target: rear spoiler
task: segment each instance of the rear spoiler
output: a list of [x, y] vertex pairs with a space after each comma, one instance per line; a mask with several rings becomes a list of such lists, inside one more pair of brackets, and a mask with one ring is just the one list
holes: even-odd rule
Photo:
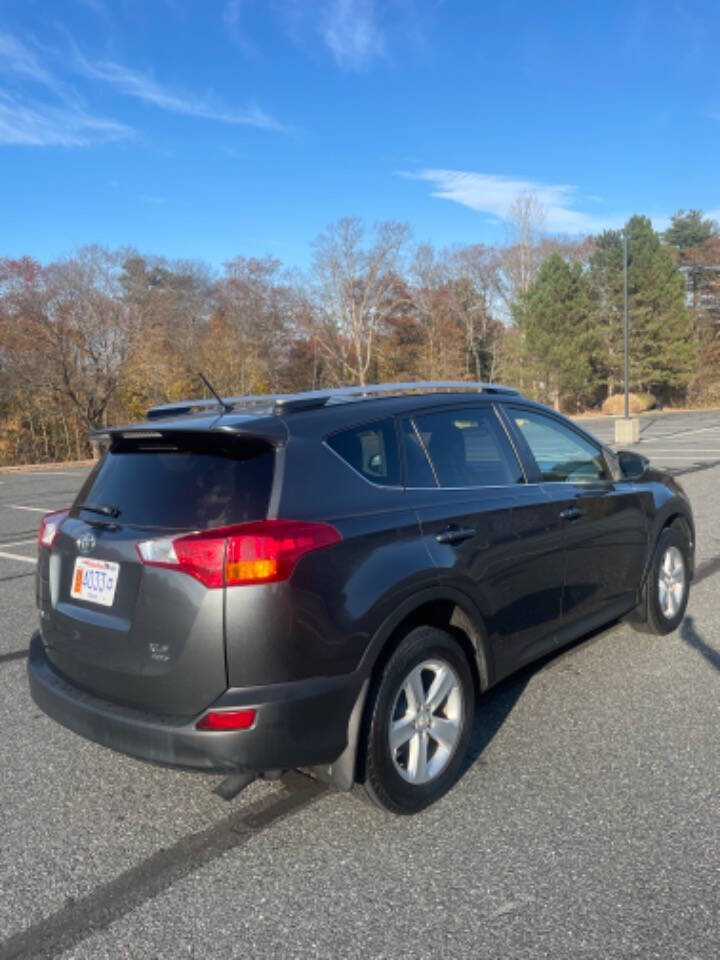
[[97, 440], [167, 440], [176, 439], [181, 436], [198, 436], [203, 434], [217, 438], [227, 436], [261, 440], [278, 447], [286, 443], [288, 432], [283, 421], [276, 417], [249, 418], [232, 423], [218, 422], [218, 418], [212, 417], [194, 423], [186, 421], [179, 423], [147, 423], [123, 425], [88, 431], [88, 437]]

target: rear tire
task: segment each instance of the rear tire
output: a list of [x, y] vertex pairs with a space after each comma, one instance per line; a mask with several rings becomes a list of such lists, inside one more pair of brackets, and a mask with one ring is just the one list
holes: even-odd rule
[[401, 642], [374, 682], [368, 700], [365, 725], [364, 788], [369, 797], [377, 804], [394, 813], [407, 815], [420, 811], [440, 798], [455, 783], [465, 757], [471, 734], [475, 702], [474, 682], [465, 652], [450, 634], [432, 627], [424, 626], [412, 630]]
[[671, 633], [678, 628], [683, 619], [689, 597], [690, 549], [688, 539], [681, 527], [671, 526], [661, 532], [655, 547], [645, 587], [645, 594], [640, 622], [632, 625], [640, 632], [662, 636]]

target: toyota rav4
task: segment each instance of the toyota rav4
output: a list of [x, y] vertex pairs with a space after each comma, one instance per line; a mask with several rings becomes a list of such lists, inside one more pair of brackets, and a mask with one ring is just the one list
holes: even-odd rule
[[143, 759], [252, 776], [300, 767], [347, 790], [359, 781], [376, 802], [397, 813], [417, 812], [447, 791], [461, 772], [478, 701], [486, 690], [523, 665], [616, 618], [627, 617], [639, 628], [663, 635], [678, 627], [684, 614], [694, 562], [694, 529], [690, 504], [679, 484], [634, 452], [615, 453], [565, 417], [500, 386], [462, 383], [370, 385], [284, 396], [191, 401], [154, 408], [143, 423], [106, 430], [106, 451], [88, 477], [71, 509], [43, 517], [36, 585], [41, 628], [31, 641], [28, 667], [32, 696], [46, 713], [85, 737]]

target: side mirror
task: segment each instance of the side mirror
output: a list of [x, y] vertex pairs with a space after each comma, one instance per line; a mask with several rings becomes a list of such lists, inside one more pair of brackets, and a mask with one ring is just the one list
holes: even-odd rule
[[649, 459], [642, 455], [631, 451], [622, 450], [617, 452], [618, 462], [624, 478], [628, 480], [639, 480], [644, 476], [650, 465]]

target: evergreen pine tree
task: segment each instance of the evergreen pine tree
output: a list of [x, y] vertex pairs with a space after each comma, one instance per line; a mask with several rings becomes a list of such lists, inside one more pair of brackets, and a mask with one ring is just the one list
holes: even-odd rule
[[[691, 322], [686, 300], [684, 279], [668, 249], [662, 244], [649, 219], [643, 216], [633, 216], [624, 227], [628, 240], [628, 278], [630, 358], [630, 389], [652, 392], [664, 398], [682, 393], [691, 378], [696, 358], [696, 348], [691, 338]], [[623, 265], [622, 232], [607, 231], [599, 237], [591, 262], [590, 276], [598, 327], [605, 349], [608, 393], [617, 392], [622, 381], [622, 361]]]
[[517, 304], [514, 312], [516, 324], [522, 336], [523, 352], [535, 372], [536, 390], [544, 399], [557, 404], [561, 400], [570, 410], [593, 401], [596, 385], [595, 359], [599, 344], [593, 325], [588, 278], [580, 263], [570, 264], [557, 253], [553, 253], [542, 265], [534, 282]]

